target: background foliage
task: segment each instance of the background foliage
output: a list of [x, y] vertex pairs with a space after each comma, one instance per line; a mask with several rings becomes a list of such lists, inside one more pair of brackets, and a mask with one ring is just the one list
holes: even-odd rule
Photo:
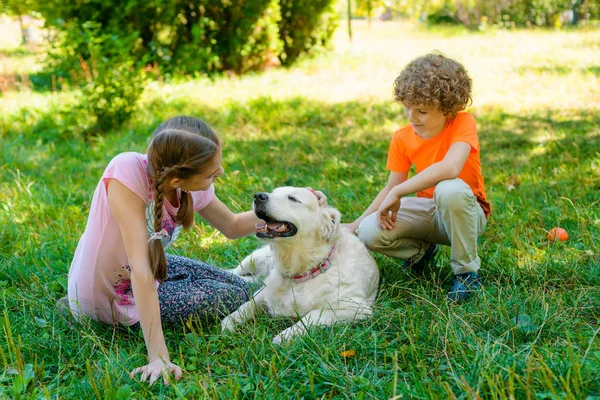
[[[158, 67], [162, 73], [192, 74], [223, 71], [230, 71], [238, 74], [263, 68], [270, 63], [275, 62], [285, 48], [285, 59], [294, 59], [314, 46], [327, 43], [335, 26], [335, 19], [331, 18], [331, 0], [324, 0], [320, 2], [290, 2], [275, 0], [246, 0], [233, 2], [228, 0], [205, 0], [197, 2], [186, 2], [163, 0], [145, 1], [129, 0], [124, 2], [78, 1], [55, 0], [51, 2], [42, 2], [35, 7], [52, 27], [61, 32], [66, 32], [67, 36], [59, 38], [58, 47], [63, 49], [62, 58], [71, 55], [86, 57], [85, 44], [77, 37], [85, 23], [96, 22], [104, 34], [111, 34], [115, 47], [123, 47], [130, 52], [135, 61]], [[106, 56], [110, 58], [111, 54], [108, 50]], [[281, 7], [284, 11], [282, 19]]]
[[289, 66], [293, 64], [301, 55], [318, 48], [327, 47], [334, 31], [337, 26], [336, 22], [337, 18], [335, 13], [333, 1], [327, 0], [280, 0], [281, 13], [282, 17], [278, 27], [283, 44], [283, 48], [280, 58], [284, 65]]
[[505, 28], [541, 26], [546, 27], [559, 27], [563, 25], [576, 24], [581, 21], [597, 20], [600, 15], [600, 1], [596, 0], [460, 0], [453, 1], [447, 0], [432, 0], [428, 1], [410, 0], [357, 0], [356, 15], [361, 16], [371, 16], [382, 12], [416, 19], [421, 18], [432, 24], [460, 24], [473, 29], [483, 29], [487, 26], [497, 26]]
[[72, 109], [81, 115], [83, 133], [94, 134], [119, 126], [132, 115], [145, 79], [170, 78], [218, 73], [241, 74], [278, 65], [282, 62], [289, 66], [302, 55], [327, 46], [336, 25], [336, 18], [331, 5], [333, 0], [309, 1], [247, 0], [240, 1], [218, 0], [204, 0], [196, 2], [184, 2], [172, 0], [129, 1], [65, 0], [16, 2], [12, 0], [2, 0], [0, 8], [12, 14], [39, 13], [51, 30], [51, 47], [46, 69], [72, 86], [81, 87], [83, 101]]
[[[30, 14], [43, 18], [49, 30], [50, 44], [42, 85], [55, 86], [58, 79], [62, 86], [78, 88], [82, 95], [78, 104], [72, 104], [67, 114], [74, 115], [81, 121], [78, 131], [91, 136], [122, 125], [135, 111], [141, 91], [147, 80], [177, 79], [226, 73], [230, 76], [259, 71], [282, 64], [289, 67], [303, 56], [314, 55], [318, 50], [328, 47], [337, 24], [336, 3], [339, 9], [343, 0], [207, 0], [182, 2], [177, 0], [138, 0], [116, 1], [84, 0], [0, 0], [0, 11], [15, 16]], [[354, 3], [354, 15], [387, 19], [396, 16], [409, 17], [433, 24], [460, 24], [472, 29], [484, 30], [489, 27], [513, 28], [527, 26], [557, 27], [595, 20], [600, 17], [600, 0], [433, 0], [424, 2], [415, 0], [358, 0]]]

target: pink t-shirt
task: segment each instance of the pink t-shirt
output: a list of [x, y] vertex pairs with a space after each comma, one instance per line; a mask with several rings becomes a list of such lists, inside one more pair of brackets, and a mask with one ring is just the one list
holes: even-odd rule
[[[107, 189], [108, 180], [112, 178], [116, 179], [140, 197], [146, 204], [145, 212], [148, 234], [154, 232], [154, 204], [153, 195], [154, 187], [152, 179], [148, 172], [147, 155], [131, 152], [118, 155], [110, 162], [97, 186], [93, 197], [86, 228], [77, 246], [68, 276], [68, 296], [71, 310], [76, 317], [84, 315], [106, 323], [130, 325], [135, 324], [139, 320], [131, 287], [129, 263], [119, 227], [111, 212], [108, 200]], [[162, 227], [170, 233], [170, 239], [163, 239], [163, 245], [168, 246], [176, 239], [182, 229], [182, 225], [174, 223], [174, 217], [179, 209], [172, 206], [165, 197], [163, 208], [163, 220]], [[199, 211], [208, 205], [214, 197], [213, 185], [206, 191], [192, 192], [194, 211]]]

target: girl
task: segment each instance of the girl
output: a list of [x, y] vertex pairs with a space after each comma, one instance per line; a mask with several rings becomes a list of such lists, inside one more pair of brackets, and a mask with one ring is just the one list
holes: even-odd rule
[[148, 353], [148, 364], [131, 371], [131, 377], [141, 372], [141, 379], [151, 384], [162, 375], [165, 383], [170, 372], [179, 380], [182, 374], [181, 368], [171, 362], [160, 322], [172, 323], [187, 319], [190, 315], [197, 315], [204, 320], [231, 313], [249, 299], [249, 292], [246, 282], [234, 275], [195, 260], [165, 254], [164, 249], [177, 238], [182, 228], [189, 229], [193, 224], [195, 211], [228, 238], [236, 238], [252, 234], [258, 219], [252, 211], [234, 214], [214, 194], [213, 180], [223, 174], [221, 146], [218, 138], [211, 128], [201, 121], [191, 117], [179, 116], [162, 123], [153, 134], [146, 154], [130, 152], [117, 155], [108, 165], [95, 191], [86, 228], [78, 244], [69, 273], [68, 284], [68, 299], [71, 312], [78, 318], [85, 316], [110, 324], [141, 326]]

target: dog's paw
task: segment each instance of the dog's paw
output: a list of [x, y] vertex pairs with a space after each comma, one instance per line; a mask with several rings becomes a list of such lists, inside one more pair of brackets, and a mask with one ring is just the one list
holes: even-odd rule
[[264, 279], [260, 277], [254, 276], [240, 276], [238, 275], [239, 278], [250, 284], [260, 284], [262, 287], [264, 284]]
[[282, 335], [278, 335], [274, 337], [272, 341], [273, 344], [280, 345], [282, 344], [283, 340], [281, 336]]
[[240, 265], [239, 265], [232, 270], [228, 270], [228, 272], [241, 277], [250, 275], [250, 272], [245, 269]]
[[273, 338], [273, 343], [279, 345], [283, 344], [291, 340], [295, 334], [293, 327], [291, 327], [286, 329], [279, 334]]
[[223, 319], [221, 323], [222, 333], [230, 333], [235, 331], [235, 330], [236, 325], [233, 318], [229, 315]]

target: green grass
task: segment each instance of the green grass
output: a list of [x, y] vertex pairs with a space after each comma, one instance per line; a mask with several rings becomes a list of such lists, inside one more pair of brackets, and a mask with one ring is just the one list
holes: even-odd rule
[[[429, 32], [404, 24], [373, 24], [372, 30], [356, 23], [354, 43], [349, 44], [342, 31], [338, 32], [335, 50], [292, 68], [232, 79], [202, 80], [148, 86], [136, 117], [122, 129], [87, 141], [73, 118], [60, 112], [78, 94], [32, 89], [4, 93], [0, 100], [0, 287], [3, 313], [0, 317], [0, 398], [286, 398], [412, 398], [569, 399], [600, 398], [600, 78], [600, 30], [565, 31]], [[224, 175], [217, 184], [217, 195], [235, 211], [249, 210], [253, 192], [288, 185], [320, 187], [348, 222], [358, 216], [386, 181], [385, 160], [391, 133], [406, 121], [391, 99], [391, 83], [406, 62], [435, 48], [464, 62], [475, 83], [473, 111], [479, 124], [484, 174], [493, 212], [480, 244], [485, 290], [476, 298], [460, 306], [447, 305], [444, 295], [451, 278], [448, 248], [438, 257], [436, 266], [419, 278], [401, 270], [395, 260], [376, 255], [383, 279], [373, 318], [354, 324], [311, 329], [308, 336], [281, 347], [271, 345], [271, 339], [292, 321], [261, 316], [234, 335], [221, 336], [219, 323], [202, 326], [195, 322], [165, 330], [173, 361], [187, 370], [184, 379], [168, 387], [156, 385], [151, 388], [128, 377], [128, 371], [144, 363], [146, 352], [141, 334], [90, 322], [78, 324], [57, 314], [53, 303], [65, 294], [70, 260], [85, 225], [92, 192], [107, 162], [120, 151], [144, 151], [150, 133], [159, 122], [175, 114], [190, 114], [208, 121], [224, 139]], [[193, 230], [183, 234], [173, 250], [229, 269], [260, 244], [254, 237], [230, 242], [199, 219]], [[563, 226], [572, 237], [566, 243], [548, 244], [545, 233], [553, 226]], [[16, 66], [20, 57], [33, 57], [29, 52], [6, 52]], [[344, 358], [339, 352], [355, 349], [356, 357]]]

